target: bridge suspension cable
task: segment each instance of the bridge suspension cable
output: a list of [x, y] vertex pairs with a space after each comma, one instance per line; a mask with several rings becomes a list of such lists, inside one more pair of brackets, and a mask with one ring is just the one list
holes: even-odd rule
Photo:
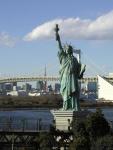
[[81, 58], [85, 59], [85, 63], [87, 63], [86, 66], [88, 68], [85, 70], [87, 70], [88, 73], [88, 71], [87, 69], [90, 69], [89, 72], [90, 71], [92, 72], [90, 73], [95, 73], [95, 75], [100, 74], [104, 75], [105, 77], [106, 73], [105, 70], [101, 69], [103, 68], [101, 67], [94, 62], [92, 58], [91, 60], [91, 57], [90, 57], [86, 54], [82, 52], [82, 56], [84, 56]]

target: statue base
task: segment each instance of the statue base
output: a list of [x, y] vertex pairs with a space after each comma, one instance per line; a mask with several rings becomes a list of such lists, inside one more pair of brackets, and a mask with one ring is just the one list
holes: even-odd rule
[[71, 124], [74, 118], [75, 119], [76, 118], [84, 120], [88, 115], [90, 112], [86, 110], [82, 111], [78, 111], [68, 110], [67, 111], [61, 110], [55, 110], [57, 111], [53, 111], [54, 119], [55, 122], [54, 123], [55, 128], [58, 130], [67, 131], [71, 129]]

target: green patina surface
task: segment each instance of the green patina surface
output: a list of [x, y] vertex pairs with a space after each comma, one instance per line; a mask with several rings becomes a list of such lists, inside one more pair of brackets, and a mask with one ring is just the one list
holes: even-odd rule
[[63, 98], [63, 110], [73, 110], [78, 111], [80, 110], [79, 97], [79, 88], [78, 79], [81, 79], [85, 70], [85, 66], [78, 62], [77, 58], [74, 56], [73, 55], [73, 47], [70, 45], [64, 45], [64, 47], [63, 48], [60, 39], [60, 37], [58, 31], [58, 26], [57, 24], [55, 29], [56, 33], [56, 41], [58, 41], [59, 50], [58, 54], [60, 65], [60, 72], [59, 70], [60, 80], [61, 86], [60, 91]]

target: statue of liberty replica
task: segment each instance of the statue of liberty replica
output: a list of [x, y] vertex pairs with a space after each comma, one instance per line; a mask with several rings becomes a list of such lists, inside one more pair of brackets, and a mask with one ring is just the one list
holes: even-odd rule
[[79, 79], [83, 78], [83, 74], [85, 71], [85, 65], [82, 65], [73, 54], [74, 50], [72, 46], [67, 44], [66, 43], [63, 47], [62, 45], [59, 33], [58, 34], [59, 28], [57, 23], [55, 29], [56, 36], [56, 40], [58, 43], [59, 48], [58, 55], [59, 60], [60, 64], [60, 69], [59, 73], [60, 77], [60, 83], [61, 85], [60, 92], [63, 98], [63, 109], [64, 111], [71, 110], [76, 111], [80, 111], [80, 106], [79, 95], [80, 91], [78, 81]]

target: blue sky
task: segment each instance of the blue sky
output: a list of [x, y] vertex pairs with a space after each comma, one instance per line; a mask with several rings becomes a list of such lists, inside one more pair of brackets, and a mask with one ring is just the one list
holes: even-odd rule
[[0, 75], [27, 74], [37, 74], [41, 75], [45, 72], [43, 71], [46, 63], [48, 75], [58, 75], [59, 64], [57, 56], [57, 52], [58, 50], [53, 31], [53, 24], [58, 22], [60, 26], [60, 30], [61, 38], [63, 43], [68, 42], [72, 44], [76, 48], [80, 48], [82, 51], [82, 62], [87, 64], [87, 68], [86, 75], [105, 74], [109, 72], [113, 72], [113, 9], [113, 0], [84, 0], [86, 1], [80, 0], [45, 0], [0, 0], [0, 55]]

